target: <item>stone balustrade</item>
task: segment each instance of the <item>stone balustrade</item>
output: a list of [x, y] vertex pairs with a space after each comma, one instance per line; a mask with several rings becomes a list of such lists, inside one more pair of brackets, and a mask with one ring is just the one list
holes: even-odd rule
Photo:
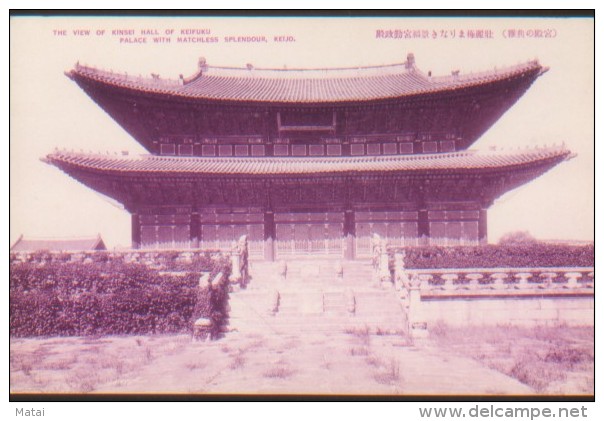
[[548, 290], [575, 289], [593, 289], [594, 285], [593, 274], [593, 268], [584, 268], [562, 267], [560, 268], [506, 268], [482, 269], [478, 268], [462, 269], [410, 269], [406, 270], [408, 277], [417, 277], [421, 284], [421, 291], [425, 293], [436, 291], [462, 291], [466, 292], [496, 290], [502, 291], [529, 290], [540, 290], [544, 292]]
[[101, 262], [120, 261], [126, 263], [140, 263], [151, 266], [160, 266], [168, 260], [179, 263], [191, 263], [194, 259], [209, 254], [214, 260], [225, 255], [224, 251], [213, 250], [189, 249], [185, 250], [168, 249], [159, 251], [139, 250], [117, 251], [59, 251], [15, 252], [10, 253], [10, 264], [23, 263], [30, 263], [38, 265], [43, 265], [51, 263], [56, 263], [79, 262], [84, 263]]
[[475, 324], [494, 325], [508, 324], [529, 325], [565, 323], [572, 324], [589, 324], [593, 319], [594, 271], [592, 267], [500, 268], [436, 269], [405, 269], [404, 264], [404, 252], [396, 252], [394, 258], [393, 279], [397, 288], [401, 288], [400, 297], [407, 314], [409, 334], [415, 338], [427, 337], [430, 324], [443, 319], [454, 325], [466, 326]]
[[[415, 338], [427, 337], [430, 324], [442, 321], [460, 326], [479, 325], [530, 325], [553, 324], [588, 325], [593, 322], [594, 280], [594, 267], [519, 267], [440, 269], [410, 269], [405, 267], [405, 250], [394, 248], [391, 277], [407, 315], [409, 334]], [[374, 236], [374, 277], [384, 285], [380, 278], [384, 269], [382, 262], [384, 247], [379, 236]]]

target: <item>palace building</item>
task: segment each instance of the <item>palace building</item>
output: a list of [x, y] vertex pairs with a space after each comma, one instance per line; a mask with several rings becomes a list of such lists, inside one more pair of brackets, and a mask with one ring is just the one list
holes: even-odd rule
[[132, 248], [226, 248], [242, 234], [247, 234], [251, 255], [271, 260], [294, 254], [334, 255], [349, 258], [369, 256], [371, 234], [378, 233], [394, 245], [442, 244], [479, 244], [487, 241], [487, 210], [500, 195], [534, 179], [572, 155], [565, 147], [483, 152], [469, 149], [524, 93], [548, 69], [535, 61], [482, 73], [433, 76], [418, 69], [412, 53], [404, 63], [376, 67], [325, 69], [273, 69], [212, 67], [202, 58], [194, 75], [169, 81], [156, 75], [146, 78], [110, 72], [77, 64], [67, 75], [150, 153], [142, 156], [90, 154], [56, 151], [43, 158], [85, 185], [122, 203], [132, 217]]

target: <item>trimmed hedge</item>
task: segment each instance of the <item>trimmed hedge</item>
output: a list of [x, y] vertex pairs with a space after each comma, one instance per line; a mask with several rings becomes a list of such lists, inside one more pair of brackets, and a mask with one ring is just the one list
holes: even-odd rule
[[[10, 280], [10, 335], [19, 337], [40, 336], [69, 336], [170, 333], [190, 331], [198, 298], [199, 271], [186, 273], [182, 276], [163, 274], [142, 264], [108, 260], [89, 263], [72, 262], [62, 263], [50, 263], [42, 266], [29, 263], [19, 263], [11, 265]], [[211, 277], [222, 271], [228, 279], [230, 267], [226, 258], [214, 261], [207, 259], [207, 265], [201, 270], [212, 272]]]
[[[175, 251], [165, 250], [159, 251], [147, 250], [128, 252], [117, 252], [101, 251], [74, 253], [60, 253], [45, 251], [43, 250], [30, 253], [11, 252], [10, 257], [10, 265], [19, 264], [22, 257], [34, 264], [46, 264], [51, 265], [57, 263], [73, 263], [72, 258], [77, 257], [81, 259], [86, 263], [120, 264], [125, 261], [130, 262], [130, 259], [138, 259], [138, 262], [159, 270], [170, 271], [206, 271], [213, 266], [214, 259], [221, 254], [219, 251], [202, 251], [194, 250], [189, 252], [185, 251]], [[189, 254], [190, 260], [186, 262], [181, 258], [183, 254]]]
[[434, 246], [400, 248], [405, 251], [405, 267], [412, 269], [472, 268], [523, 267], [594, 267], [595, 255], [593, 245], [577, 246], [554, 244], [536, 243], [534, 244], [512, 245], [495, 245], [444, 247]]

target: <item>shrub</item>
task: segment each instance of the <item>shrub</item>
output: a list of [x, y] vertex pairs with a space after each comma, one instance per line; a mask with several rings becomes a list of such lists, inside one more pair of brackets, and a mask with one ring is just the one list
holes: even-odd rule
[[[66, 336], [171, 333], [189, 331], [198, 293], [198, 273], [192, 272], [182, 276], [164, 274], [139, 263], [125, 263], [120, 259], [112, 259], [106, 253], [91, 263], [71, 262], [53, 262], [42, 265], [35, 263], [14, 263], [10, 269], [10, 335], [19, 337], [36, 336]], [[225, 259], [212, 260], [208, 258], [196, 261], [197, 267], [214, 275], [222, 271], [224, 279], [228, 279], [229, 267]]]
[[415, 247], [404, 248], [405, 254], [405, 266], [410, 269], [466, 268], [525, 267], [589, 267], [594, 266], [595, 255], [593, 245], [577, 246], [558, 244], [530, 243], [520, 243], [518, 244], [446, 247], [435, 246]]
[[527, 231], [514, 231], [516, 232], [511, 232], [504, 235], [500, 238], [499, 243], [501, 245], [506, 245], [529, 244], [535, 244], [539, 242]]

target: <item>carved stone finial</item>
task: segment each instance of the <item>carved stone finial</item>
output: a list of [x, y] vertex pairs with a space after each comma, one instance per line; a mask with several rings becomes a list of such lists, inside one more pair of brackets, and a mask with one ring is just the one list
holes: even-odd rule
[[282, 281], [285, 281], [287, 277], [287, 262], [284, 260], [280, 260], [278, 264], [278, 269], [280, 277]]
[[205, 57], [200, 57], [198, 61], [198, 66], [199, 70], [203, 72], [207, 71], [208, 67]]
[[407, 59], [405, 63], [405, 68], [408, 69], [412, 69], [415, 65], [415, 61], [414, 54], [412, 53], [408, 53], [407, 55]]

